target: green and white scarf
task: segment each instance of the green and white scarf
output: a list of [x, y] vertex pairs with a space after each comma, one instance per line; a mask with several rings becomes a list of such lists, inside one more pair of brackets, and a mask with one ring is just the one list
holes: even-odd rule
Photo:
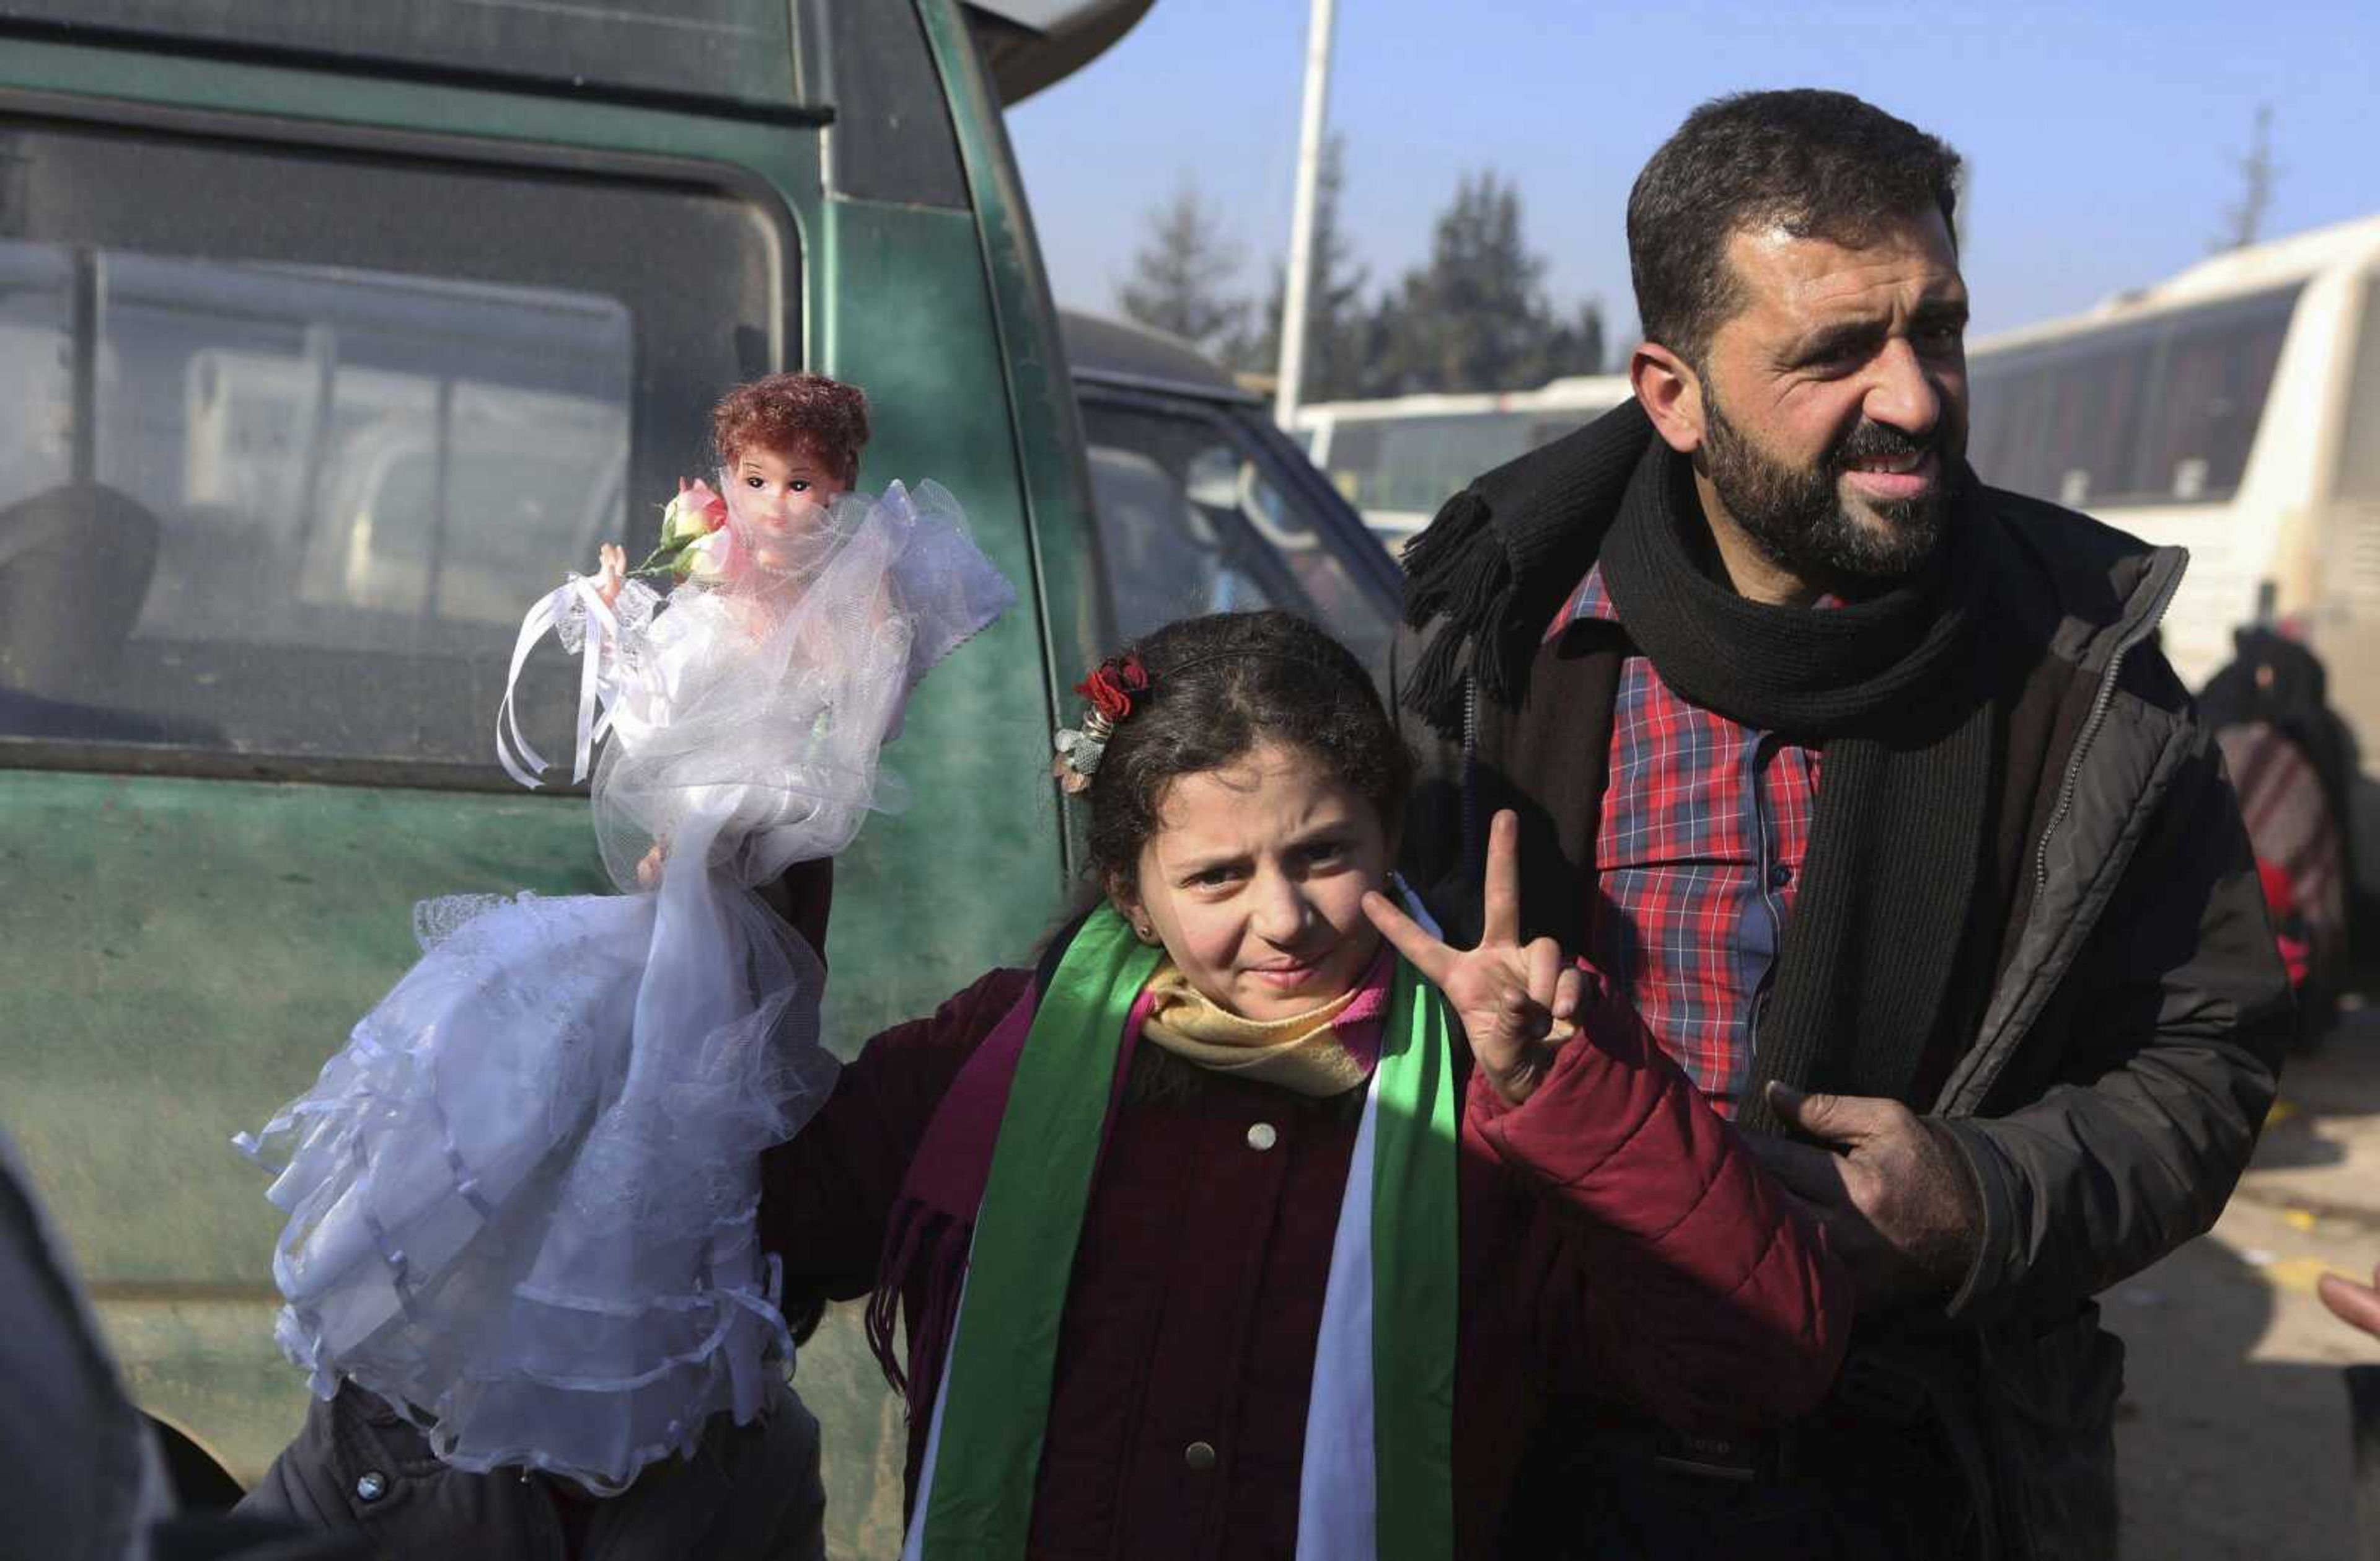
[[[1452, 1022], [1440, 994], [1401, 958], [1345, 1184], [1329, 1274], [1306, 1424], [1300, 1489], [1297, 1561], [1443, 1561], [1453, 1554], [1452, 1426], [1457, 1311], [1456, 1104], [1450, 1041]], [[1014, 1073], [977, 1223], [950, 1352], [933, 1410], [904, 1561], [1001, 1561], [1025, 1555], [1063, 1312], [1129, 1016], [1160, 957], [1104, 906], [1079, 929], [1042, 995]]]

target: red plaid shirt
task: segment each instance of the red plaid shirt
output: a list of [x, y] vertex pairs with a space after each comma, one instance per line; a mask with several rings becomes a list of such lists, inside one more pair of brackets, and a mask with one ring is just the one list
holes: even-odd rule
[[[1731, 1115], [1750, 1075], [1756, 1031], [1804, 860], [1819, 771], [1819, 753], [1689, 703], [1667, 686], [1648, 657], [1629, 654], [1623, 661], [1615, 701], [1609, 774], [1597, 842], [1597, 885], [1587, 913], [1588, 957], [1633, 1002], [1653, 1033], [1722, 1114]], [[1589, 571], [1548, 629], [1549, 640], [1580, 620], [1619, 621], [1597, 566]]]

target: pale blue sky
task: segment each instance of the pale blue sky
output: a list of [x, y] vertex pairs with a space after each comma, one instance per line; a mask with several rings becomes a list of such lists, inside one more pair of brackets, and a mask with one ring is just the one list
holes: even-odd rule
[[[1970, 163], [1966, 268], [1981, 333], [2075, 311], [2200, 259], [2240, 186], [2231, 161], [2250, 145], [2255, 105], [2271, 102], [2278, 181], [2265, 232], [2277, 236], [2380, 211], [2380, 4], [2324, 0], [2133, 0], [2080, 7], [1848, 0], [1802, 6], [1689, 0], [1610, 6], [1561, 0], [1340, 0], [1330, 123], [1347, 137], [1346, 222], [1377, 286], [1423, 259], [1431, 224], [1464, 170], [1491, 167], [1520, 185], [1529, 243], [1548, 260], [1548, 289], [1558, 302], [1599, 295], [1617, 331], [1633, 321], [1621, 224], [1627, 189], [1646, 156], [1697, 101], [1746, 87], [1815, 85], [1852, 91], [1945, 137]], [[1163, 0], [1110, 55], [1011, 112], [1011, 128], [1060, 301], [1106, 309], [1143, 236], [1144, 218], [1186, 175], [1231, 211], [1250, 292], [1261, 293], [1287, 241], [1307, 6], [1304, 0]]]

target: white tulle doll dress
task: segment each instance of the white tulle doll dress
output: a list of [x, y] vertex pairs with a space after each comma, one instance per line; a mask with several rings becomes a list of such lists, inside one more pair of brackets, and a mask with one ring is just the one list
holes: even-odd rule
[[[462, 1469], [537, 1468], [611, 1494], [654, 1460], [692, 1450], [713, 1413], [750, 1419], [793, 1348], [776, 1304], [775, 1265], [756, 1242], [759, 1152], [798, 1130], [831, 1089], [835, 1067], [817, 1035], [822, 973], [817, 954], [750, 891], [797, 861], [834, 855], [893, 788], [877, 758], [921, 676], [1014, 601], [1011, 586], [968, 541], [951, 495], [932, 483], [813, 510], [801, 544], [661, 596], [633, 579], [608, 609], [589, 581], [574, 579], [531, 611], [514, 669], [549, 626], [585, 658], [578, 768], [597, 744], [592, 814], [615, 895], [458, 896], [416, 908], [422, 957], [326, 1064], [314, 1086], [239, 1147], [277, 1175], [267, 1196], [288, 1218], [275, 1252], [279, 1344], [325, 1399], [351, 1380], [415, 1421], [444, 1461]], [[506, 767], [529, 785], [544, 762], [510, 729], [509, 693], [498, 741]]]

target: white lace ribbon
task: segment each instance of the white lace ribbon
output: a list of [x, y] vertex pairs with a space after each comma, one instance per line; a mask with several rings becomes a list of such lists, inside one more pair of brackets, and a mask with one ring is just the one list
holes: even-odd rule
[[576, 611], [586, 616], [572, 782], [583, 783], [589, 775], [593, 747], [610, 731], [611, 716], [602, 689], [601, 668], [605, 647], [620, 644], [620, 623], [589, 578], [576, 577], [535, 604], [524, 618], [511, 659], [505, 690], [498, 711], [496, 750], [499, 762], [510, 777], [527, 788], [537, 789], [543, 784], [538, 777], [550, 766], [520, 730], [515, 705], [515, 688], [528, 659], [539, 641]]

